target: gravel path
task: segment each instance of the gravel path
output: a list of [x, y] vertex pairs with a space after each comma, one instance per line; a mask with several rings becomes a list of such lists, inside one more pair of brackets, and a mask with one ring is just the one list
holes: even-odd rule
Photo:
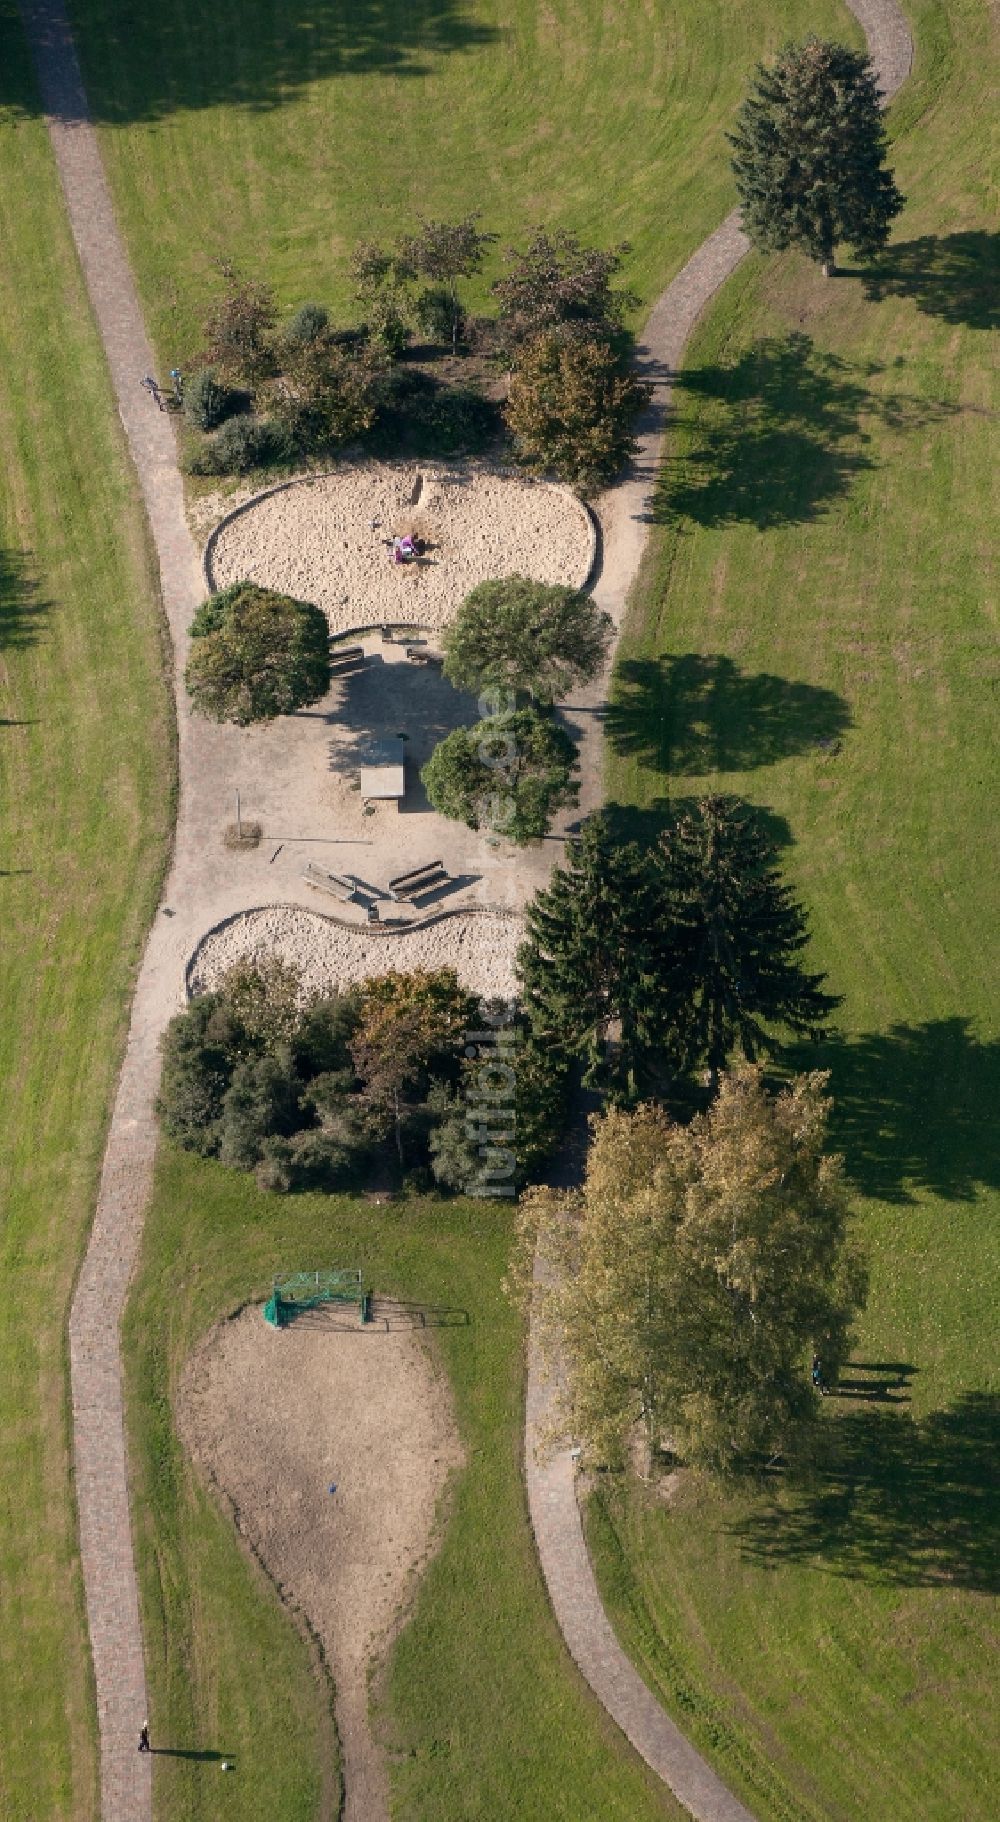
[[513, 965], [524, 928], [516, 916], [449, 913], [407, 930], [376, 932], [346, 926], [319, 914], [292, 907], [270, 906], [240, 914], [204, 938], [193, 959], [188, 976], [191, 993], [211, 990], [238, 960], [258, 961], [276, 955], [299, 970], [305, 991], [311, 996], [347, 988], [363, 978], [396, 970], [454, 968], [463, 986], [484, 997], [513, 998], [517, 989]]
[[[266, 793], [277, 767], [269, 732], [216, 729], [191, 719], [182, 685], [187, 623], [203, 591], [198, 556], [188, 530], [171, 421], [153, 410], [138, 382], [155, 368], [128, 261], [119, 235], [62, 0], [20, 0], [66, 205], [154, 540], [174, 655], [180, 765], [180, 792], [174, 859], [138, 976], [127, 1045], [109, 1131], [92, 1234], [73, 1301], [69, 1331], [75, 1477], [82, 1569], [94, 1667], [101, 1754], [102, 1822], [151, 1822], [150, 1760], [135, 1751], [136, 1729], [146, 1712], [146, 1685], [129, 1513], [119, 1327], [150, 1190], [156, 1134], [153, 1106], [159, 1074], [158, 1036], [180, 1001], [185, 961], [205, 928], [261, 899], [267, 863], [222, 856], [218, 843], [220, 807], [239, 785]], [[621, 1652], [604, 1615], [583, 1540], [572, 1463], [567, 1451], [540, 1468], [533, 1447], [547, 1399], [531, 1350], [525, 1466], [532, 1519], [554, 1610], [573, 1656], [598, 1697], [649, 1763], [702, 1822], [746, 1822], [747, 1814], [682, 1737]], [[747, 249], [735, 214], [712, 235], [653, 308], [638, 355], [656, 394], [640, 426], [640, 454], [630, 477], [601, 503], [604, 560], [594, 596], [620, 620], [641, 557], [673, 370], [697, 315]], [[913, 46], [897, 0], [847, 0], [866, 31], [887, 98], [908, 74]], [[569, 706], [583, 740], [581, 812], [599, 802], [601, 685]], [[279, 724], [287, 742], [294, 724]]]
[[[435, 629], [449, 622], [469, 589], [486, 579], [521, 573], [541, 582], [583, 586], [590, 571], [594, 538], [589, 514], [568, 489], [479, 466], [417, 468], [410, 464], [346, 464], [335, 473], [276, 488], [241, 506], [213, 532], [206, 551], [206, 573], [214, 588], [245, 578], [322, 607], [334, 633], [386, 623]], [[427, 555], [418, 562], [395, 565], [385, 541], [410, 531], [428, 543]]]

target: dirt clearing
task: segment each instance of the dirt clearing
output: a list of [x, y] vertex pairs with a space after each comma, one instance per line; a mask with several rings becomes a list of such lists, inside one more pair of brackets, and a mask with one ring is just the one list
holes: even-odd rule
[[437, 1510], [449, 1476], [463, 1462], [447, 1382], [433, 1360], [416, 1311], [376, 1298], [374, 1323], [362, 1330], [353, 1308], [332, 1306], [307, 1314], [281, 1332], [267, 1326], [257, 1305], [213, 1329], [187, 1364], [178, 1405], [178, 1426], [186, 1446], [235, 1508], [236, 1521], [287, 1601], [302, 1610], [323, 1645], [334, 1677], [345, 1790], [344, 1822], [377, 1822], [388, 1817], [388, 1785], [383, 1756], [368, 1725], [368, 1678], [384, 1659], [400, 1615], [435, 1542]]

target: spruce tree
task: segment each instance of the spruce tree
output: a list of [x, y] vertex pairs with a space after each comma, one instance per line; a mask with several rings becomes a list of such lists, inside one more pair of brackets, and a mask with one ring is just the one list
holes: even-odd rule
[[677, 1061], [683, 1071], [707, 1067], [713, 1095], [722, 1068], [738, 1044], [749, 1061], [778, 1047], [770, 1027], [783, 1026], [798, 1034], [818, 1035], [841, 1000], [823, 991], [824, 975], [807, 973], [799, 959], [809, 940], [805, 917], [779, 873], [775, 850], [751, 810], [734, 798], [712, 797], [678, 819], [661, 844], [662, 882], [670, 929], [671, 968], [666, 1017], [678, 1040]]
[[857, 257], [868, 257], [885, 246], [892, 221], [905, 203], [885, 163], [886, 141], [875, 72], [870, 59], [841, 45], [810, 38], [803, 43], [785, 45], [773, 66], [759, 65], [730, 141], [744, 227], [754, 245], [768, 252], [797, 246], [821, 264], [825, 277], [833, 271], [836, 245], [846, 241]]
[[597, 817], [587, 822], [564, 867], [555, 870], [548, 888], [537, 893], [527, 911], [527, 938], [517, 957], [523, 1007], [536, 1044], [562, 1058], [582, 1057], [586, 1064], [585, 1080], [592, 1084], [600, 1080], [628, 1098], [634, 1095], [659, 1028], [660, 982], [664, 975], [661, 899], [654, 856], [644, 854], [635, 844], [617, 844], [604, 819]]

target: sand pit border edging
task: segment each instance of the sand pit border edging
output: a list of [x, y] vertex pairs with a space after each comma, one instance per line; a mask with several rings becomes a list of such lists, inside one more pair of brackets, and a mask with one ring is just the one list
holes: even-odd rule
[[454, 918], [479, 918], [523, 922], [523, 916], [511, 907], [475, 905], [449, 907], [408, 923], [392, 927], [354, 922], [331, 912], [279, 899], [263, 905], [245, 907], [221, 919], [203, 932], [185, 965], [184, 976], [185, 994], [188, 999], [195, 997], [191, 982], [201, 955], [208, 941], [241, 920], [258, 912], [287, 910], [305, 915], [367, 937], [397, 938]]
[[[227, 512], [212, 529], [206, 541], [200, 564], [209, 595], [218, 593], [213, 570], [213, 555], [218, 541], [231, 524], [254, 509], [264, 500], [293, 489], [325, 480], [335, 480], [349, 464], [345, 462], [341, 467], [295, 476], [258, 491]], [[587, 539], [586, 573], [578, 587], [581, 592], [587, 590], [593, 581], [598, 560], [599, 542], [598, 522], [590, 506], [565, 483], [540, 479], [537, 484], [561, 493], [578, 511], [584, 522]], [[512, 466], [502, 465], [486, 466], [486, 471], [503, 478], [523, 480], [531, 478]], [[336, 640], [377, 629], [381, 622], [360, 622], [333, 635]], [[457, 467], [462, 465], [459, 460], [447, 465]], [[388, 467], [395, 465], [390, 461], [378, 465]]]

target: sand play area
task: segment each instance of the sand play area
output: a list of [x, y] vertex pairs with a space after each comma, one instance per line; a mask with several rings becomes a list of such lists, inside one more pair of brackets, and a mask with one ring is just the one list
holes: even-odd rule
[[465, 988], [484, 997], [515, 997], [514, 960], [525, 930], [519, 917], [502, 913], [450, 913], [408, 930], [380, 934], [347, 927], [319, 914], [289, 906], [271, 906], [240, 914], [204, 938], [192, 958], [187, 978], [191, 994], [212, 990], [235, 963], [278, 956], [299, 970], [305, 995], [311, 997], [346, 988], [369, 976], [390, 972], [453, 967]]
[[352, 1308], [316, 1310], [279, 1332], [267, 1326], [257, 1305], [213, 1329], [188, 1363], [178, 1403], [178, 1428], [189, 1450], [231, 1506], [235, 1520], [287, 1601], [303, 1611], [327, 1654], [336, 1687], [335, 1707], [343, 1758], [346, 1822], [380, 1822], [388, 1817], [388, 1789], [383, 1756], [372, 1737], [368, 1716], [368, 1678], [381, 1662], [435, 1540], [441, 1501], [450, 1475], [463, 1463], [446, 1380], [435, 1364], [414, 1310], [376, 1298], [374, 1322], [362, 1330]]
[[[595, 535], [586, 509], [567, 488], [472, 464], [452, 467], [365, 463], [269, 491], [238, 507], [212, 534], [206, 552], [206, 570], [213, 589], [244, 578], [322, 607], [334, 633], [388, 623], [434, 629], [449, 622], [466, 593], [479, 581], [518, 573], [543, 582], [583, 586], [591, 566]], [[386, 542], [409, 531], [427, 540], [427, 551], [421, 560], [396, 566]]]

